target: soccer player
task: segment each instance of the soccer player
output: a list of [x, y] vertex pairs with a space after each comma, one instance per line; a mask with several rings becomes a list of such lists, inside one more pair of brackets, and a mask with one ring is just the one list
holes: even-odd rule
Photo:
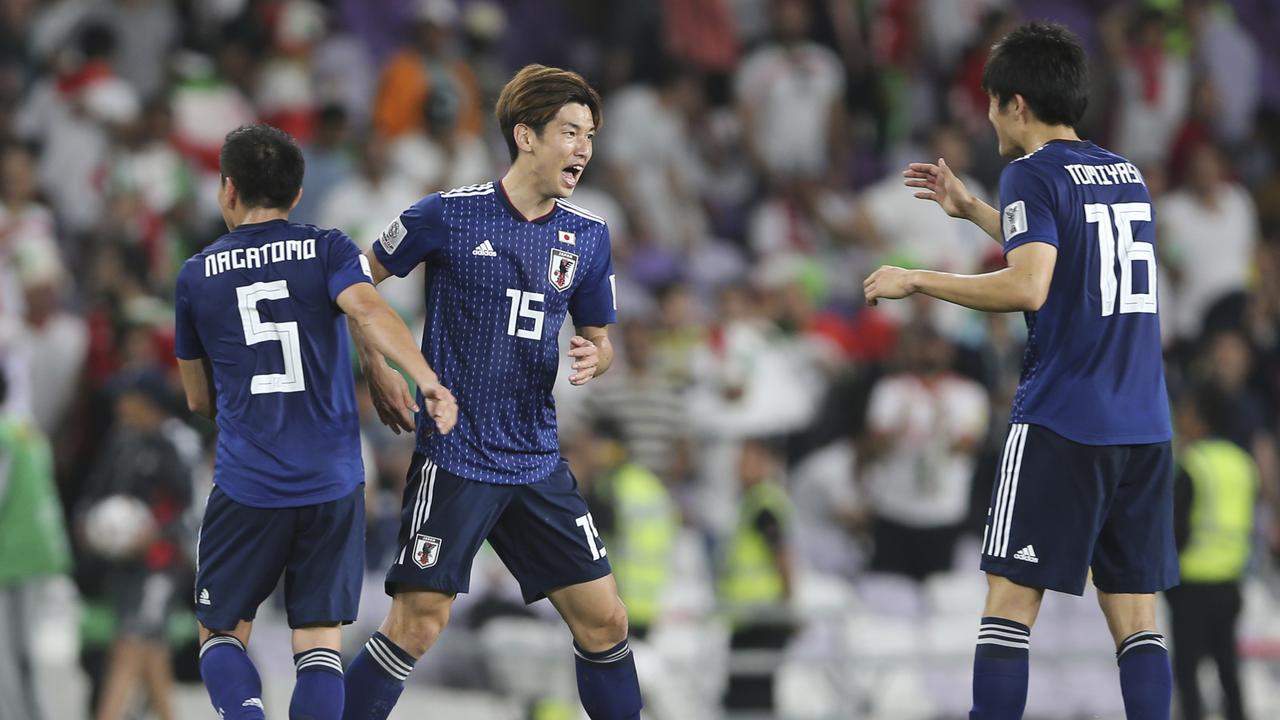
[[971, 220], [1004, 246], [1007, 268], [983, 275], [957, 275], [884, 266], [864, 281], [868, 303], [920, 293], [986, 312], [1025, 311], [1028, 333], [1023, 369], [984, 535], [982, 564], [990, 586], [975, 655], [971, 719], [1021, 718], [1026, 699], [1030, 632], [1046, 589], [1081, 595], [1090, 570], [1115, 645], [1127, 718], [1169, 720], [1172, 678], [1166, 648], [1155, 622], [1155, 593], [1178, 583], [1178, 571], [1172, 527], [1171, 427], [1163, 373], [1157, 305], [1155, 231], [1152, 202], [1141, 173], [1123, 158], [1078, 137], [1074, 129], [1087, 104], [1087, 60], [1079, 41], [1062, 26], [1032, 23], [1014, 30], [994, 45], [982, 77], [1001, 154], [1013, 158], [1000, 179], [1000, 211], [975, 199], [940, 158], [937, 164], [911, 164], [904, 174], [918, 198], [935, 201], [950, 215]]
[[[560, 457], [552, 389], [558, 371], [559, 333], [567, 313], [578, 329], [569, 342], [573, 385], [582, 385], [606, 371], [614, 358], [606, 327], [616, 319], [609, 233], [603, 219], [567, 202], [592, 154], [593, 138], [600, 123], [599, 96], [578, 73], [533, 64], [522, 69], [502, 90], [495, 111], [513, 163], [500, 180], [429, 195], [394, 219], [366, 254], [376, 283], [391, 274], [402, 277], [423, 262], [428, 274], [423, 353], [457, 395], [461, 408], [455, 433], [436, 435], [419, 415], [416, 446], [404, 494], [399, 549], [386, 576], [386, 590], [393, 598], [389, 614], [347, 670], [347, 720], [386, 719], [417, 659], [431, 647], [447, 623], [455, 594], [468, 591], [472, 559], [486, 539], [520, 584], [526, 603], [548, 597], [572, 631], [580, 700], [592, 719], [638, 718], [641, 703], [634, 661], [629, 648], [627, 617], [593, 519], [566, 462]], [[384, 422], [410, 430], [413, 420], [403, 408], [413, 403], [402, 380], [355, 333], [373, 396]]]
[[229, 232], [186, 262], [178, 274], [176, 294], [176, 352], [190, 410], [215, 420], [219, 429], [214, 479], [199, 538], [195, 602], [201, 642], [200, 669], [215, 708], [224, 719], [264, 718], [259, 677], [245, 650], [257, 608], [274, 589], [282, 573], [297, 676], [289, 717], [337, 720], [341, 716], [344, 695], [339, 625], [355, 620], [363, 569], [364, 539], [363, 473], [354, 387], [343, 313], [370, 343], [402, 365], [419, 385], [433, 429], [449, 433], [457, 417], [454, 399], [421, 356], [408, 329], [372, 287], [370, 269], [352, 240], [339, 231], [290, 223], [286, 216], [300, 198], [304, 164], [300, 149], [286, 133], [261, 124], [230, 132], [221, 150], [219, 204]]

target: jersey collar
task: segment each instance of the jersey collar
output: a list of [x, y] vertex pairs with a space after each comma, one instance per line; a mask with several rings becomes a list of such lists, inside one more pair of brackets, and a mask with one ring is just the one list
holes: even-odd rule
[[553, 203], [553, 208], [543, 215], [533, 219], [526, 218], [511, 202], [500, 179], [494, 181], [497, 196], [500, 203], [514, 219], [520, 222], [529, 222], [537, 224], [543, 224], [549, 221], [555, 213], [558, 206]]

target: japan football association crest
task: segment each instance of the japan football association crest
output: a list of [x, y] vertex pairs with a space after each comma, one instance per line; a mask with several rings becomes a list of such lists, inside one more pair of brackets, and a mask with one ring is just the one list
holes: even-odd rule
[[549, 280], [554, 288], [558, 291], [564, 291], [572, 284], [578, 263], [578, 255], [554, 247], [550, 252]]
[[418, 533], [415, 538], [412, 554], [413, 560], [418, 567], [423, 569], [436, 565], [442, 543], [442, 539]]

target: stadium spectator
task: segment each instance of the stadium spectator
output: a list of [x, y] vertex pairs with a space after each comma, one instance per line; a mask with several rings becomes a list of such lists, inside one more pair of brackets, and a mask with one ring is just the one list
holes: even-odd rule
[[1166, 48], [1166, 17], [1161, 11], [1150, 7], [1116, 5], [1103, 22], [1102, 30], [1107, 57], [1115, 72], [1117, 105], [1113, 143], [1117, 151], [1139, 166], [1165, 162], [1171, 142], [1189, 106], [1190, 92], [1190, 68], [1186, 58]]
[[87, 557], [103, 566], [105, 592], [114, 613], [116, 633], [94, 713], [97, 720], [122, 720], [127, 717], [136, 693], [144, 689], [150, 708], [162, 720], [177, 718], [171, 699], [173, 681], [167, 632], [176, 599], [185, 596], [179, 584], [190, 564], [186, 544], [190, 529], [183, 517], [192, 500], [192, 469], [163, 427], [172, 414], [173, 396], [163, 377], [151, 371], [139, 370], [120, 375], [114, 383], [116, 424], [94, 466], [78, 509], [78, 534]]
[[807, 0], [773, 0], [770, 4], [775, 37], [749, 54], [738, 68], [734, 78], [735, 96], [748, 152], [763, 176], [780, 182], [801, 178], [822, 179], [842, 164], [845, 143], [842, 92], [846, 74], [837, 56], [829, 49], [810, 40], [812, 17]]
[[682, 396], [670, 380], [658, 373], [653, 361], [654, 328], [652, 322], [637, 318], [621, 325], [621, 344], [625, 361], [619, 371], [603, 379], [600, 386], [587, 400], [588, 425], [594, 426], [603, 421], [616, 424], [630, 461], [667, 480], [683, 479], [689, 470], [692, 450], [689, 441], [689, 425]]
[[662, 480], [650, 470], [638, 464], [630, 457], [621, 425], [617, 421], [603, 420], [593, 424], [586, 452], [579, 454], [586, 464], [577, 472], [595, 524], [609, 553], [621, 597], [628, 609], [629, 631], [632, 637], [644, 641], [661, 616], [663, 596], [670, 581], [673, 549], [678, 527], [676, 508]]
[[723, 696], [724, 708], [731, 711], [748, 710], [772, 714], [776, 710], [774, 688], [777, 655], [762, 660], [759, 656], [733, 656], [738, 651], [770, 651], [782, 653], [795, 629], [791, 609], [795, 579], [795, 570], [790, 537], [793, 510], [785, 488], [781, 483], [783, 466], [777, 453], [766, 440], [754, 438], [742, 443], [737, 472], [742, 494], [736, 527], [724, 550], [718, 580], [718, 596], [731, 624], [729, 681]]
[[6, 712], [27, 720], [44, 720], [49, 717], [43, 710], [37, 687], [32, 649], [35, 639], [32, 628], [41, 612], [42, 589], [49, 578], [67, 573], [71, 567], [70, 546], [54, 481], [53, 460], [47, 440], [38, 427], [28, 420], [4, 411], [8, 383], [7, 374], [0, 368], [0, 693], [5, 699]]
[[952, 373], [954, 351], [949, 342], [930, 327], [916, 326], [905, 327], [899, 336], [896, 366], [873, 386], [869, 402], [865, 453], [860, 459], [862, 481], [867, 484], [870, 508], [875, 517], [871, 570], [899, 574], [918, 581], [953, 567], [955, 546], [968, 509], [975, 454], [987, 431], [988, 399], [979, 383]]
[[1228, 178], [1221, 152], [1213, 143], [1205, 142], [1192, 152], [1189, 159], [1186, 187], [1168, 194], [1160, 204], [1163, 252], [1170, 273], [1175, 280], [1175, 289], [1171, 294], [1176, 336], [1184, 340], [1194, 340], [1202, 331], [1206, 313], [1215, 302], [1232, 293], [1245, 290], [1254, 267], [1259, 230], [1256, 208], [1247, 191]]
[[18, 283], [22, 290], [25, 309], [21, 328], [14, 343], [14, 348], [27, 356], [31, 409], [42, 432], [49, 438], [60, 437], [67, 411], [71, 407], [85, 361], [88, 341], [88, 330], [83, 318], [64, 309], [61, 304], [70, 289], [69, 276], [59, 257], [57, 247], [50, 241], [26, 243], [15, 255]]
[[478, 82], [467, 63], [457, 54], [455, 30], [459, 12], [454, 0], [413, 0], [412, 46], [400, 51], [388, 61], [382, 72], [373, 112], [374, 129], [391, 139], [421, 127], [423, 123], [423, 108], [431, 95], [449, 99], [450, 106], [456, 108], [458, 130], [465, 136], [475, 136], [481, 131], [482, 113]]
[[1180, 555], [1181, 585], [1165, 592], [1172, 613], [1173, 665], [1183, 719], [1200, 720], [1207, 716], [1198, 678], [1202, 660], [1211, 659], [1217, 667], [1226, 720], [1244, 720], [1246, 714], [1240, 679], [1237, 643], [1238, 625], [1242, 607], [1241, 579], [1249, 563], [1259, 471], [1249, 455], [1227, 437], [1227, 422], [1234, 411], [1230, 398], [1212, 385], [1204, 385], [1187, 392], [1176, 406], [1180, 446], [1175, 493], [1175, 535]]

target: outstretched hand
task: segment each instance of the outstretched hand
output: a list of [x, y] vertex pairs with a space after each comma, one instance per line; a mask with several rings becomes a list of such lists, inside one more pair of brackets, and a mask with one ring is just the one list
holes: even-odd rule
[[900, 267], [884, 265], [874, 272], [864, 281], [864, 294], [867, 305], [876, 306], [880, 299], [900, 299], [912, 294], [916, 291], [909, 279], [909, 271]]
[[974, 197], [946, 163], [945, 159], [939, 158], [937, 164], [929, 163], [912, 163], [902, 172], [906, 186], [921, 190], [913, 194], [915, 198], [937, 202], [948, 215], [959, 218], [968, 218], [970, 208], [975, 201]]

